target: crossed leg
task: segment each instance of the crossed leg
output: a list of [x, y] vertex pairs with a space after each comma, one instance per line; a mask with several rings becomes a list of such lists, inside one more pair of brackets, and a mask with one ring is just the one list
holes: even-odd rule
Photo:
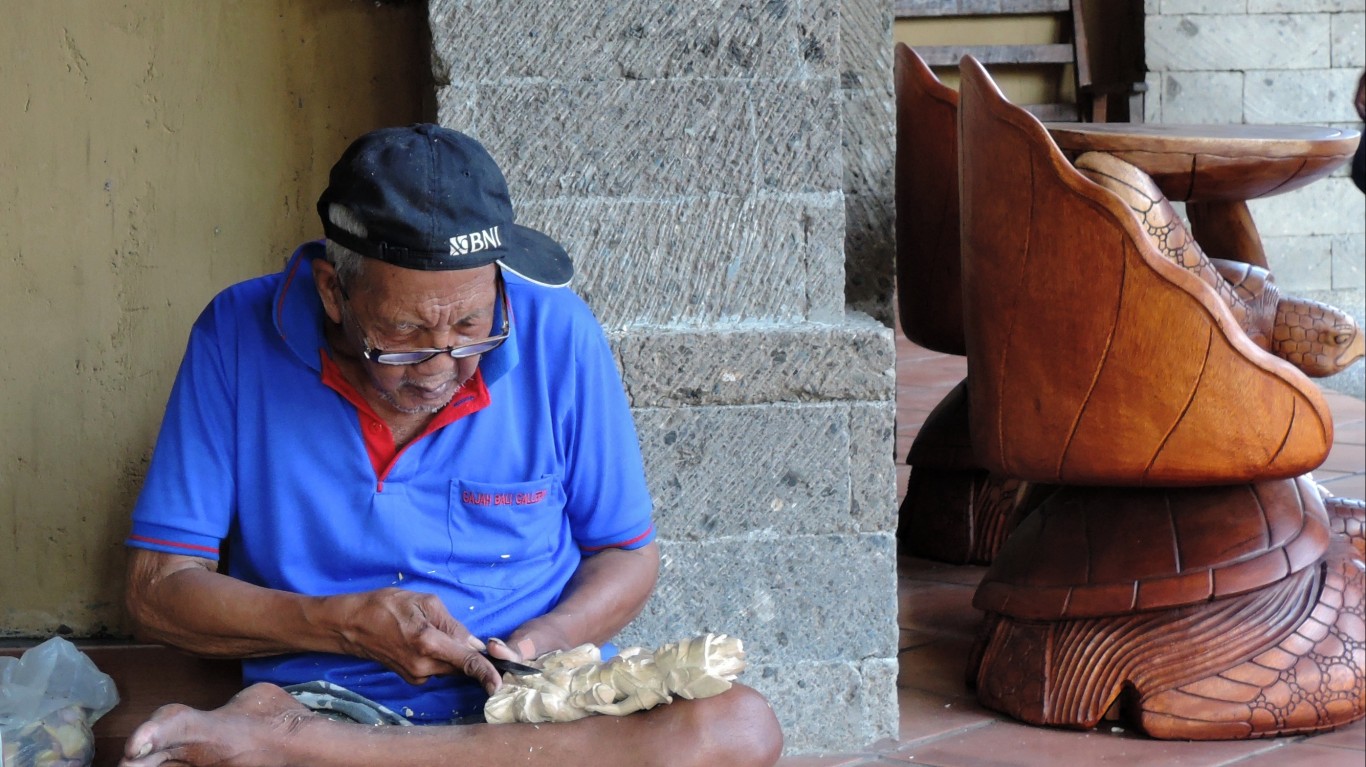
[[176, 704], [161, 707], [129, 737], [121, 767], [286, 767], [314, 765], [371, 767], [376, 764], [427, 766], [435, 764], [520, 764], [576, 767], [725, 765], [767, 767], [778, 761], [782, 746], [781, 729], [767, 701], [752, 689], [739, 685], [713, 698], [684, 700], [625, 717], [594, 716], [568, 723], [389, 727], [344, 723], [314, 714], [277, 686], [259, 683], [243, 691], [218, 710], [202, 711]]

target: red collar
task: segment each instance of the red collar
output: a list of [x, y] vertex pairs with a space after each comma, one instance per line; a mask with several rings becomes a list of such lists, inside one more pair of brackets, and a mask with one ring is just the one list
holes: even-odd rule
[[[343, 375], [340, 368], [324, 349], [320, 349], [323, 383], [336, 391], [357, 408], [361, 431], [371, 463], [378, 481], [378, 491], [382, 491], [383, 480], [403, 451], [397, 448], [391, 431], [385, 422]], [[480, 370], [476, 369], [476, 373], [460, 387], [447, 405], [437, 412], [421, 433], [406, 445], [404, 449], [447, 425], [484, 408], [491, 402]]]

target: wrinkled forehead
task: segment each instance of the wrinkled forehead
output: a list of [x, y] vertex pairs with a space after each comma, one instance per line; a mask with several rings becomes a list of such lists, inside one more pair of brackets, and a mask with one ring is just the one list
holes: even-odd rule
[[362, 296], [366, 304], [386, 314], [394, 314], [420, 312], [434, 307], [460, 307], [468, 311], [491, 306], [495, 297], [498, 272], [496, 264], [458, 270], [430, 271], [408, 269], [367, 258], [364, 270], [356, 280], [354, 295]]
[[485, 290], [492, 291], [497, 281], [498, 267], [492, 263], [467, 269], [449, 270], [422, 270], [399, 267], [376, 259], [366, 258], [363, 269], [355, 281], [357, 289], [378, 295], [400, 299], [406, 296], [425, 296], [445, 294], [457, 294]]

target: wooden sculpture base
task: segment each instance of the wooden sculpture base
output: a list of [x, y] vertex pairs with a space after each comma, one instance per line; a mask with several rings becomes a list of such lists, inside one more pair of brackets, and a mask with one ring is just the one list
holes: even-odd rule
[[979, 466], [973, 458], [968, 425], [966, 380], [950, 391], [928, 416], [911, 447], [906, 461], [912, 468], [905, 497], [899, 509], [898, 550], [904, 554], [954, 564], [989, 564], [1019, 520], [1047, 494], [1045, 487], [990, 473]]
[[1017, 499], [1024, 482], [990, 475], [986, 470], [966, 471], [943, 470], [913, 466], [905, 497], [899, 511], [898, 551], [907, 555], [954, 564], [989, 564], [1017, 521], [1019, 506]]
[[1060, 489], [1020, 525], [983, 581], [974, 603], [988, 613], [968, 674], [985, 706], [1033, 724], [1090, 729], [1104, 718], [1121, 716], [1152, 737], [1166, 739], [1236, 739], [1309, 733], [1335, 728], [1366, 716], [1366, 565], [1362, 561], [1363, 505], [1357, 502], [1321, 498], [1312, 482], [1299, 478], [1227, 487], [1172, 490]]
[[1336, 497], [1325, 497], [1323, 501], [1329, 518], [1330, 528], [1333, 534], [1347, 539], [1357, 550], [1361, 557], [1366, 561], [1366, 501]]

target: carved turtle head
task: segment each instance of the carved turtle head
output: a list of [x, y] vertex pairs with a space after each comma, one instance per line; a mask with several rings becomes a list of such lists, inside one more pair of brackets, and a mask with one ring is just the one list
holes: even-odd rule
[[1318, 377], [1334, 375], [1366, 355], [1366, 342], [1361, 329], [1353, 318], [1335, 307], [1302, 298], [1284, 297], [1278, 304], [1271, 345], [1271, 352], [1295, 365], [1308, 375]]

